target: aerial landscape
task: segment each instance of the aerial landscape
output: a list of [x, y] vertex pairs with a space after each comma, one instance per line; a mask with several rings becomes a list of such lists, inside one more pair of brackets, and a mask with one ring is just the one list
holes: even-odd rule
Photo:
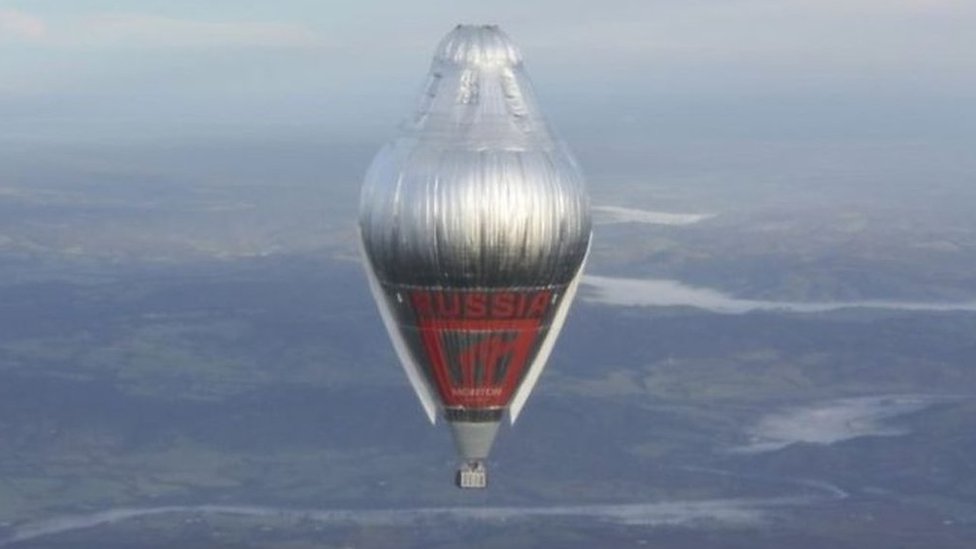
[[[351, 29], [373, 19], [367, 11], [332, 12], [285, 1], [281, 12], [205, 11], [180, 1], [147, 15], [115, 13], [98, 3], [61, 12], [47, 1], [0, 9], [0, 46], [22, 53], [0, 60], [0, 201], [0, 548], [310, 547], [921, 547], [970, 548], [976, 538], [976, 246], [975, 80], [962, 59], [976, 10], [960, 2], [859, 2], [881, 22], [871, 37], [895, 50], [885, 54], [860, 43], [856, 16], [831, 4], [741, 2], [741, 16], [719, 7], [620, 7], [621, 15], [601, 17], [592, 6], [572, 15], [504, 4], [495, 18], [485, 6], [440, 16], [425, 7], [399, 46], [378, 46]], [[491, 484], [484, 492], [459, 491], [450, 480], [457, 464], [448, 430], [431, 427], [389, 343], [364, 274], [357, 233], [360, 190], [369, 161], [413, 103], [435, 44], [458, 20], [497, 20], [520, 43], [548, 118], [576, 154], [587, 179], [593, 214], [592, 247], [574, 304], [540, 381], [514, 427], [503, 422], [490, 459]], [[888, 38], [905, 30], [931, 48], [924, 60]], [[846, 56], [802, 40], [834, 29]], [[792, 27], [748, 41], [759, 15]], [[407, 9], [388, 6], [378, 31], [399, 28]], [[715, 53], [735, 38], [747, 42], [727, 56]], [[646, 27], [670, 40], [642, 42]], [[708, 33], [718, 17], [728, 35]], [[783, 59], [757, 54], [778, 46]]]

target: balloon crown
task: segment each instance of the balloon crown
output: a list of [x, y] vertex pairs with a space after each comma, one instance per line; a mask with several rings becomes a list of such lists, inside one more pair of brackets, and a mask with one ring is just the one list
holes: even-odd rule
[[519, 65], [522, 61], [521, 53], [509, 37], [495, 25], [457, 25], [440, 43], [435, 53], [435, 60], [450, 64], [482, 68]]

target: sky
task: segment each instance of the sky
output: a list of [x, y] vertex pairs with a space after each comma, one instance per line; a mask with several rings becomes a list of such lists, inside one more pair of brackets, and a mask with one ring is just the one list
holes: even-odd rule
[[311, 132], [336, 138], [371, 140], [388, 134], [409, 110], [422, 83], [435, 44], [457, 23], [498, 23], [520, 45], [543, 104], [558, 129], [596, 139], [637, 133], [650, 139], [854, 139], [971, 141], [976, 134], [976, 57], [976, 3], [969, 0], [821, 0], [473, 1], [434, 0], [429, 2], [288, 0], [268, 2], [157, 0], [0, 0], [0, 144], [147, 142]]

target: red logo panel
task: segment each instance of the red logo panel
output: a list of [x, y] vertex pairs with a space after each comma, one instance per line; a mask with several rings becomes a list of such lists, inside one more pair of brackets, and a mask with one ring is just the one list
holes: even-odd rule
[[540, 336], [539, 327], [551, 304], [551, 292], [547, 290], [488, 292], [419, 291], [410, 293], [424, 347], [441, 397], [446, 406], [475, 407], [503, 407], [509, 402]]

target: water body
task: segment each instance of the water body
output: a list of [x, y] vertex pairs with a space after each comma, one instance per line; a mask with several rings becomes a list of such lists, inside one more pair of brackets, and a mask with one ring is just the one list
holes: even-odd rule
[[776, 451], [796, 443], [829, 445], [862, 437], [875, 436], [899, 436], [909, 434], [909, 429], [890, 424], [891, 420], [924, 410], [936, 404], [953, 400], [957, 397], [919, 395], [889, 395], [851, 398], [832, 400], [812, 405], [785, 409], [765, 416], [747, 430], [751, 443], [730, 449], [734, 453], [759, 453]]
[[773, 311], [795, 313], [817, 313], [856, 308], [928, 312], [948, 312], [953, 311], [976, 312], [976, 301], [958, 302], [920, 302], [889, 300], [869, 300], [814, 302], [800, 302], [739, 299], [713, 289], [690, 286], [675, 280], [661, 279], [635, 279], [588, 275], [583, 278], [582, 283], [587, 290], [582, 297], [586, 301], [618, 306], [641, 307], [664, 307], [687, 306], [725, 314], [739, 314], [757, 311]]
[[638, 223], [657, 225], [668, 225], [677, 226], [694, 224], [713, 217], [715, 214], [674, 213], [636, 209], [613, 206], [594, 206], [590, 209], [594, 212], [595, 223], [602, 224]]

